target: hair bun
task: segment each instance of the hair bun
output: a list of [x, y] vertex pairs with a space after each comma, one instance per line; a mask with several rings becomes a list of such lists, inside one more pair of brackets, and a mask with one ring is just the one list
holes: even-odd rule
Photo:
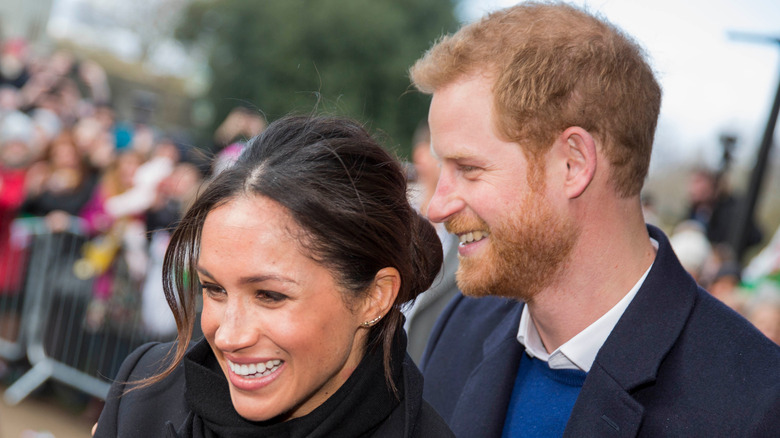
[[412, 260], [414, 275], [412, 282], [411, 295], [410, 299], [413, 299], [426, 290], [429, 289], [441, 268], [443, 261], [443, 254], [441, 242], [437, 233], [434, 227], [426, 218], [415, 212], [412, 217], [411, 230]]

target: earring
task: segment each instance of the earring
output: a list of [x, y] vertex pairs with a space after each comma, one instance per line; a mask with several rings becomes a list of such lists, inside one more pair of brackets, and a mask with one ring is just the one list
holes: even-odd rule
[[366, 321], [362, 323], [361, 324], [362, 327], [370, 327], [377, 323], [383, 316], [384, 315], [380, 315], [375, 318], [369, 321]]

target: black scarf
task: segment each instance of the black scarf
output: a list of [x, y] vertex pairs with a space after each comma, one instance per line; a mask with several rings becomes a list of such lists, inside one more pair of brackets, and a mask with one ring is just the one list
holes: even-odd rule
[[[381, 347], [369, 351], [349, 378], [332, 396], [308, 415], [284, 422], [254, 422], [243, 419], [233, 408], [229, 392], [228, 383], [206, 340], [198, 343], [187, 355], [184, 360], [186, 383], [186, 400], [191, 412], [182, 429], [175, 433], [173, 425], [169, 423], [169, 436], [201, 438], [226, 437], [236, 438], [255, 437], [287, 438], [342, 437], [368, 437], [390, 414], [400, 402], [390, 390], [385, 381]], [[398, 336], [394, 344], [392, 366], [393, 379], [399, 391], [399, 398], [403, 399], [404, 391], [401, 365], [405, 348], [402, 336]]]

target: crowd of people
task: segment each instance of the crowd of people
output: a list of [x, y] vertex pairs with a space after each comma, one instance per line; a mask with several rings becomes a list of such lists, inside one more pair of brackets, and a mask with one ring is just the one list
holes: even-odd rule
[[112, 106], [112, 97], [106, 72], [94, 61], [78, 58], [68, 51], [57, 51], [47, 56], [36, 53], [23, 39], [3, 40], [0, 64], [0, 276], [0, 295], [7, 300], [20, 294], [29, 271], [27, 263], [32, 229], [39, 233], [42, 225], [51, 235], [66, 232], [76, 237], [69, 243], [77, 246], [75, 256], [61, 257], [70, 265], [61, 271], [92, 284], [86, 324], [94, 330], [123, 314], [142, 317], [145, 329], [151, 336], [169, 336], [175, 333], [175, 326], [162, 296], [160, 282], [162, 256], [170, 229], [193, 199], [206, 173], [195, 161], [191, 148], [146, 120], [121, 120]]
[[[720, 172], [704, 168], [693, 168], [688, 176], [687, 193], [689, 207], [685, 217], [674, 225], [670, 238], [671, 244], [683, 266], [696, 281], [714, 296], [751, 321], [769, 338], [780, 345], [780, 227], [759, 253], [752, 251], [745, 264], [735, 252], [732, 243], [732, 237], [738, 226], [736, 222], [742, 207], [740, 199], [731, 192], [726, 181], [727, 177]], [[764, 239], [764, 232], [754, 218], [747, 223], [748, 248], [759, 248]]]

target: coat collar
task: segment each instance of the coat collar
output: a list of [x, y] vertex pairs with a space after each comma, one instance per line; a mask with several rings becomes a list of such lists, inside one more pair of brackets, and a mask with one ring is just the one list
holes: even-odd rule
[[672, 249], [666, 236], [656, 228], [648, 226], [649, 234], [660, 243], [654, 264], [641, 288], [609, 336], [596, 358], [597, 364], [610, 374], [623, 389], [629, 391], [641, 385], [654, 381], [662, 361], [677, 340], [694, 306], [698, 286], [682, 267]]
[[659, 246], [655, 261], [644, 283], [600, 350], [572, 411], [564, 436], [635, 436], [641, 423], [645, 408], [630, 395], [633, 390], [655, 381], [660, 365], [680, 335], [693, 308], [696, 299], [697, 285], [681, 266], [665, 235], [655, 227], [648, 226], [649, 235], [659, 242]]

